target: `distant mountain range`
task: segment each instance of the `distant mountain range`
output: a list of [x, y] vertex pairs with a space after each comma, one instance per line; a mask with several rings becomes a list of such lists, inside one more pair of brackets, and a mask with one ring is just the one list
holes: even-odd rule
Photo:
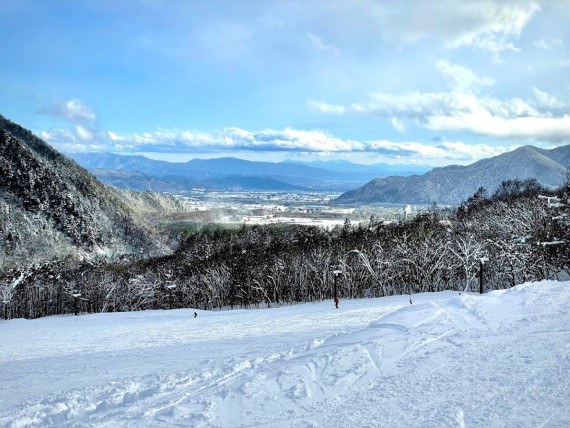
[[[75, 153], [70, 156], [104, 182], [123, 188], [140, 190], [173, 191], [195, 187], [220, 190], [334, 190], [341, 191], [355, 188], [376, 177], [383, 177], [393, 174], [406, 175], [425, 172], [428, 168], [420, 166], [376, 164], [372, 165], [361, 165], [343, 161], [302, 163], [287, 161], [278, 163], [249, 161], [230, 157], [210, 159], [194, 159], [184, 163], [176, 163], [152, 160], [142, 156], [119, 155], [108, 153]], [[122, 170], [123, 172], [111, 172], [111, 170]], [[131, 175], [126, 171], [137, 172]]]
[[467, 166], [454, 165], [441, 168], [435, 168], [425, 174], [406, 177], [396, 176], [384, 178], [376, 178], [358, 189], [346, 192], [332, 202], [336, 204], [399, 203], [421, 203], [458, 204], [474, 194], [481, 185], [491, 194], [505, 180], [535, 178], [543, 185], [549, 187], [557, 187], [563, 184], [570, 161], [570, 144], [549, 150], [545, 150], [531, 146], [524, 146], [492, 158], [484, 159]]
[[285, 163], [296, 163], [335, 172], [346, 174], [357, 174], [361, 176], [366, 176], [371, 175], [375, 178], [379, 178], [397, 175], [407, 176], [417, 174], [421, 174], [426, 172], [434, 167], [424, 165], [414, 165], [398, 164], [394, 165], [383, 163], [367, 164], [369, 165], [360, 164], [356, 164], [349, 161], [341, 160], [333, 160], [325, 161], [319, 160], [308, 162], [286, 160]]
[[505, 180], [535, 178], [544, 186], [555, 187], [562, 184], [570, 161], [570, 146], [563, 146], [549, 151], [531, 146], [523, 146], [513, 151], [466, 166], [453, 165], [429, 170], [427, 166], [391, 165], [384, 164], [360, 165], [345, 161], [316, 161], [305, 163], [289, 161], [277, 163], [248, 161], [234, 158], [194, 159], [185, 163], [175, 163], [153, 160], [140, 156], [128, 156], [106, 153], [93, 153], [71, 154], [74, 159], [101, 180], [120, 188], [143, 191], [150, 190], [161, 192], [180, 192], [194, 188], [214, 190], [253, 190], [288, 191], [319, 190], [344, 191], [360, 187], [342, 194], [333, 204], [398, 203], [423, 203], [458, 204], [474, 194], [481, 185], [491, 193]]

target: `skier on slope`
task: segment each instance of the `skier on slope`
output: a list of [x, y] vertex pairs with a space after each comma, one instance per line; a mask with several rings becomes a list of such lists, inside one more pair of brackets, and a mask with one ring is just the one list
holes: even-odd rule
[[338, 309], [339, 301], [338, 297], [335, 297], [334, 301], [335, 305], [335, 308]]

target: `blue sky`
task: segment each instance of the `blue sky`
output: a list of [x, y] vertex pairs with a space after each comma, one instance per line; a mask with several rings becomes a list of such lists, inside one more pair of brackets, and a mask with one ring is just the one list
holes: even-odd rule
[[570, 1], [499, 0], [471, 1], [278, 1], [54, 0], [0, 0], [0, 113], [32, 130], [59, 150], [67, 152], [109, 151], [127, 154], [142, 153], [153, 158], [182, 161], [197, 157], [234, 156], [247, 159], [274, 161], [285, 160], [346, 159], [362, 163], [377, 162], [440, 165], [471, 162], [527, 144], [548, 148], [570, 143]]

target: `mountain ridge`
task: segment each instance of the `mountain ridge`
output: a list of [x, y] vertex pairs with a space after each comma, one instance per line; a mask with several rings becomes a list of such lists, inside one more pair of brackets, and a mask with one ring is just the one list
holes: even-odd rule
[[345, 192], [331, 203], [336, 204], [389, 203], [424, 203], [457, 204], [471, 196], [482, 186], [489, 192], [493, 192], [503, 181], [511, 179], [522, 179], [535, 178], [544, 186], [553, 188], [559, 186], [564, 182], [566, 167], [559, 162], [570, 158], [570, 145], [548, 150], [527, 145], [494, 157], [483, 159], [469, 165], [453, 165], [435, 168], [422, 175], [414, 175], [407, 177], [397, 177], [377, 178], [357, 189]]
[[[344, 162], [345, 172], [337, 166], [329, 170], [318, 163], [314, 164], [301, 162], [297, 163], [289, 161], [281, 162], [264, 162], [252, 161], [231, 157], [204, 159], [197, 158], [183, 163], [178, 163], [154, 160], [138, 155], [121, 155], [110, 153], [70, 153], [69, 156], [88, 169], [119, 169], [139, 172], [156, 179], [204, 181], [201, 186], [215, 188], [224, 187], [229, 177], [248, 176], [257, 178], [257, 180], [248, 179], [249, 183], [236, 183], [238, 187], [251, 190], [291, 190], [314, 189], [344, 191], [359, 186], [376, 177], [389, 175], [395, 171], [399, 171], [406, 175], [411, 172], [416, 172], [417, 168], [408, 169], [381, 164], [370, 166]], [[286, 183], [286, 186], [271, 180]], [[230, 185], [226, 190], [237, 187]]]
[[335, 172], [339, 172], [347, 174], [360, 173], [375, 173], [380, 177], [385, 177], [395, 175], [406, 176], [424, 173], [433, 168], [426, 165], [414, 165], [398, 164], [394, 165], [385, 163], [360, 164], [345, 160], [330, 160], [326, 161], [320, 160], [308, 161], [294, 161], [289, 159], [281, 163], [296, 163], [324, 169]]

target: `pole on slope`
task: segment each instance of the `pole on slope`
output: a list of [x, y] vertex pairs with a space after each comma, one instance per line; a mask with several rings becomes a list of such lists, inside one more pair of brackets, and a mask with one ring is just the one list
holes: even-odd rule
[[72, 296], [74, 300], [74, 315], [77, 316], [79, 311], [78, 308], [78, 298], [81, 297], [81, 293], [79, 291], [75, 290], [74, 291], [72, 295]]
[[480, 263], [479, 278], [479, 282], [480, 294], [483, 294], [483, 281], [484, 267], [484, 263], [488, 261], [488, 258], [480, 258]]
[[337, 277], [338, 277], [335, 273], [334, 278], [334, 299], [338, 298], [337, 297]]
[[336, 299], [338, 298], [338, 294], [337, 281], [338, 276], [342, 274], [342, 270], [336, 269], [337, 270], [333, 270], [334, 282], [334, 299]]
[[482, 261], [480, 261], [479, 279], [479, 282], [480, 294], [483, 294], [483, 266], [484, 266]]

